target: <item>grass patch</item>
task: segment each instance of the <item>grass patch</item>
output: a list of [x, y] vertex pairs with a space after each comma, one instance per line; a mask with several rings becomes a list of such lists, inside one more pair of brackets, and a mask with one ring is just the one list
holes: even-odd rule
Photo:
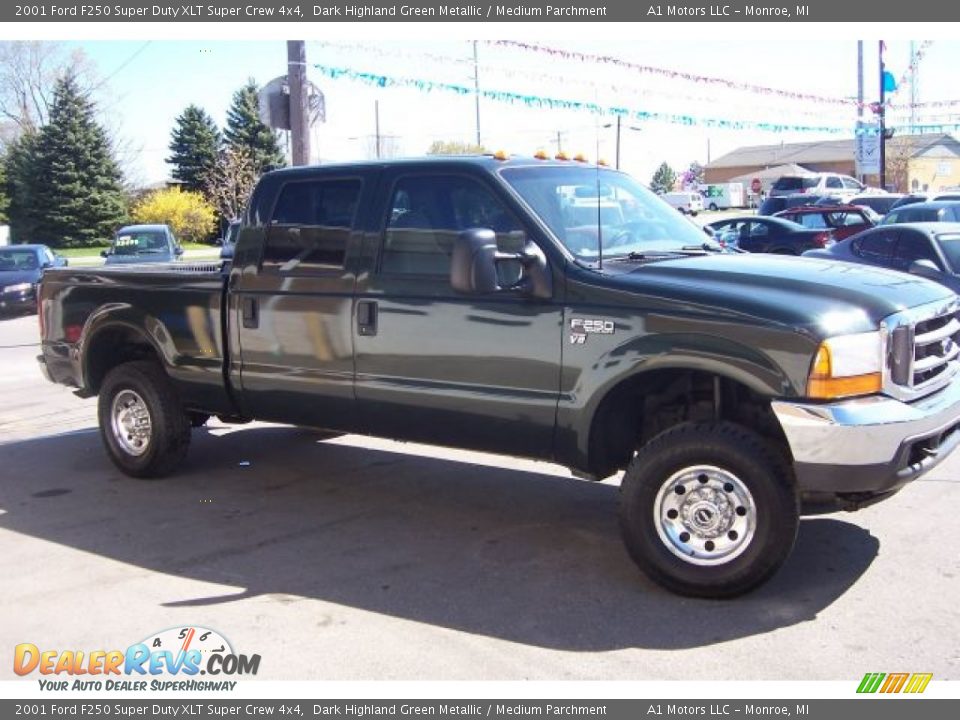
[[[109, 245], [100, 246], [81, 248], [55, 248], [53, 249], [56, 254], [69, 258], [99, 258], [101, 251], [108, 249]], [[212, 252], [219, 252], [219, 247], [214, 245], [190, 242], [180, 243], [185, 250], [209, 250]]]

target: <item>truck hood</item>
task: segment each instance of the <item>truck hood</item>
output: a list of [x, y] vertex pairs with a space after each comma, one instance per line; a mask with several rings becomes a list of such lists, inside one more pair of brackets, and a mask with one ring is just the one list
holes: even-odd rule
[[949, 299], [954, 294], [942, 285], [913, 275], [871, 266], [817, 259], [756, 254], [698, 256], [647, 263], [638, 267], [625, 263], [605, 263], [604, 272], [609, 281], [620, 289], [642, 294], [670, 298], [688, 307], [702, 304], [715, 314], [718, 310], [797, 328], [806, 328], [818, 336], [872, 331], [883, 318], [907, 308]]

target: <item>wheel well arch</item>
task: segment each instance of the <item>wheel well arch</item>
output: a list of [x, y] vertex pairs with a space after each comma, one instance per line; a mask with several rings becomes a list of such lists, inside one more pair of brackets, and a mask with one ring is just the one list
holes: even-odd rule
[[141, 329], [126, 324], [115, 323], [98, 328], [95, 332], [85, 343], [83, 352], [84, 360], [84, 389], [91, 394], [97, 394], [107, 373], [115, 367], [128, 362], [140, 360], [154, 360], [159, 362], [162, 356], [158, 350]]
[[607, 390], [590, 422], [588, 445], [588, 471], [595, 477], [606, 477], [627, 466], [635, 451], [660, 433], [682, 422], [726, 420], [749, 427], [778, 447], [789, 457], [789, 446], [782, 429], [771, 409], [769, 397], [739, 380], [715, 371], [681, 368], [659, 368], [627, 377]]

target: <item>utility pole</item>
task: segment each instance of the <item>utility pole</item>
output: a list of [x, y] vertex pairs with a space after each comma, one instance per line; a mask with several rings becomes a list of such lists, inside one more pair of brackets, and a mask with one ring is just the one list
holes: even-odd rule
[[379, 101], [375, 99], [375, 142], [376, 158], [381, 159], [381, 139], [379, 115]]
[[909, 62], [912, 69], [910, 76], [910, 134], [915, 133], [916, 119], [916, 111], [919, 100], [919, 61], [916, 57], [915, 41], [910, 41], [910, 55]]
[[616, 134], [615, 157], [615, 165], [616, 169], [620, 169], [621, 143], [621, 116], [618, 114], [616, 118]]
[[879, 57], [879, 80], [880, 84], [879, 93], [879, 108], [878, 117], [879, 121], [880, 167], [879, 179], [881, 189], [885, 190], [886, 186], [885, 147], [886, 143], [885, 116], [885, 86], [884, 41], [880, 40], [878, 45]]
[[[864, 75], [863, 52], [863, 40], [857, 41], [858, 59], [858, 84], [857, 107], [857, 129], [858, 133], [857, 140], [857, 147], [860, 148], [863, 141], [861, 136], [863, 127], [864, 93]], [[857, 172], [857, 178], [861, 183], [865, 182], [863, 173]]]
[[473, 40], [473, 56], [474, 76], [475, 98], [476, 128], [476, 144], [479, 152], [481, 145], [480, 116], [480, 100], [479, 77], [478, 52], [477, 47], [477, 41]]
[[288, 61], [288, 76], [290, 112], [291, 146], [291, 159], [294, 166], [308, 164], [310, 159], [309, 124], [308, 104], [309, 98], [306, 75], [306, 62], [305, 41], [287, 41]]

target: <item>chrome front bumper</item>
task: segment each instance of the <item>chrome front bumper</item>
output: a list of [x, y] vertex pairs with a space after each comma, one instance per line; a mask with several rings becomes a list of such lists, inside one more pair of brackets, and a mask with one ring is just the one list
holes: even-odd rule
[[941, 390], [925, 398], [909, 403], [878, 395], [826, 404], [774, 401], [772, 408], [783, 429], [793, 456], [798, 483], [801, 490], [837, 493], [879, 493], [892, 491], [937, 466], [960, 442], [960, 380], [956, 380]]

